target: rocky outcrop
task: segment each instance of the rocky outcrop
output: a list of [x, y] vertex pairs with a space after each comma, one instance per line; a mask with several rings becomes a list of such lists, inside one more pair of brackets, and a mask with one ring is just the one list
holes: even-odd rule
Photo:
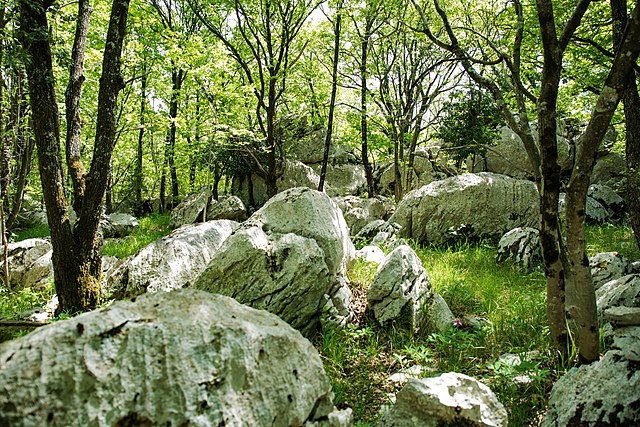
[[487, 386], [468, 376], [456, 373], [446, 373], [438, 377], [417, 379], [410, 379], [407, 383], [396, 395], [396, 401], [392, 408], [382, 415], [378, 427], [411, 427], [418, 426], [425, 427], [458, 426], [478, 427], [485, 426], [507, 426], [507, 412], [495, 395]]
[[374, 221], [381, 220], [385, 221], [392, 215], [395, 210], [395, 203], [390, 199], [382, 196], [378, 196], [371, 198], [362, 198], [355, 196], [346, 196], [333, 199], [343, 213], [345, 219], [350, 230], [350, 234], [354, 236], [360, 232], [366, 225]]
[[207, 206], [211, 197], [211, 191], [207, 188], [205, 188], [198, 193], [193, 194], [188, 197], [171, 211], [170, 222], [172, 228], [177, 228], [183, 225], [192, 224], [199, 220], [202, 220], [203, 213]]
[[304, 188], [294, 188], [274, 196], [229, 237], [194, 284], [195, 288], [231, 296], [242, 303], [274, 313], [305, 334], [311, 334], [317, 327], [325, 305], [330, 300], [338, 315], [347, 318], [349, 314], [350, 292], [345, 281], [348, 264], [352, 262], [355, 250], [348, 236], [348, 229], [341, 212], [326, 194]]
[[[53, 274], [53, 270], [51, 258], [52, 254], [52, 245], [48, 239], [37, 238], [33, 238], [9, 244], [8, 249], [8, 261], [11, 274], [11, 288], [15, 289], [32, 288], [36, 289], [46, 286], [50, 278]], [[2, 255], [1, 259], [5, 259]]]
[[599, 253], [589, 258], [589, 264], [593, 281], [594, 287], [597, 290], [609, 281], [621, 278], [631, 273], [632, 269], [631, 263], [623, 256], [616, 252], [602, 252], [604, 253]]
[[451, 327], [454, 319], [448, 306], [441, 296], [432, 292], [427, 273], [424, 268], [420, 259], [410, 247], [405, 245], [400, 245], [389, 254], [385, 260], [381, 263], [367, 292], [367, 301], [372, 310], [377, 321], [382, 325], [387, 325], [392, 322], [398, 326], [417, 331], [424, 326], [433, 331], [442, 331]]
[[241, 305], [229, 298], [192, 290], [143, 295], [134, 301], [121, 301], [99, 310], [41, 328], [25, 337], [0, 345], [0, 424], [19, 427], [62, 426], [66, 427], [103, 426], [181, 426], [192, 425], [263, 426], [267, 425], [345, 427], [350, 425], [350, 410], [337, 411], [332, 404], [333, 393], [317, 352], [310, 343], [276, 316]]
[[100, 223], [102, 234], [104, 238], [121, 238], [129, 235], [139, 228], [139, 220], [133, 216], [126, 213], [113, 213], [104, 216]]
[[621, 278], [609, 281], [596, 290], [596, 299], [598, 315], [601, 319], [606, 309], [613, 307], [623, 306], [628, 307], [640, 307], [640, 274], [631, 274]]
[[234, 196], [224, 196], [216, 200], [211, 198], [207, 207], [206, 216], [206, 221], [219, 220], [229, 220], [241, 222], [247, 219], [247, 214], [245, 206], [240, 197]]
[[431, 243], [440, 244], [461, 238], [473, 240], [487, 238], [497, 240], [506, 232], [516, 227], [538, 227], [540, 222], [539, 205], [539, 196], [534, 183], [491, 173], [480, 173], [476, 174], [465, 174], [432, 183], [408, 194], [398, 205], [395, 213], [388, 221], [398, 223], [402, 228], [403, 235], [417, 240], [422, 243]]
[[623, 180], [626, 169], [626, 163], [624, 159], [620, 154], [613, 152], [609, 152], [598, 156], [593, 169], [591, 177], [591, 183], [596, 184], [604, 184], [612, 188], [618, 188]]
[[228, 220], [219, 220], [198, 224], [186, 225], [145, 247], [137, 254], [127, 259], [109, 274], [106, 285], [107, 292], [119, 299], [131, 297], [147, 292], [167, 291], [188, 286], [192, 283], [205, 268], [226, 239], [239, 224]]
[[502, 263], [510, 259], [517, 267], [524, 271], [530, 271], [534, 266], [539, 265], [542, 261], [542, 253], [540, 243], [540, 234], [538, 229], [527, 227], [517, 227], [503, 235], [498, 244], [498, 250], [496, 260], [498, 263]]

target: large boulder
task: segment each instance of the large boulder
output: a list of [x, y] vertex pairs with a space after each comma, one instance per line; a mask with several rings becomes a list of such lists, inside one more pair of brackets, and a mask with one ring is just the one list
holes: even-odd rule
[[102, 234], [104, 238], [118, 238], [125, 237], [129, 235], [139, 228], [139, 223], [138, 219], [131, 215], [126, 213], [112, 213], [103, 217], [100, 223]]
[[380, 418], [379, 427], [412, 427], [416, 426], [427, 427], [454, 426], [477, 427], [487, 426], [498, 427], [506, 427], [508, 418], [506, 410], [489, 387], [466, 375], [457, 373], [446, 373], [438, 377], [417, 379], [410, 379], [407, 383], [397, 394], [395, 405]]
[[[349, 163], [328, 163], [325, 180], [325, 190], [331, 197], [360, 194], [366, 190], [366, 180], [364, 168], [361, 164]], [[310, 165], [320, 177], [321, 171], [321, 164]], [[312, 188], [317, 188], [317, 184], [316, 186]]]
[[589, 258], [589, 264], [593, 281], [594, 287], [597, 290], [606, 283], [612, 280], [618, 279], [631, 273], [631, 263], [623, 256], [616, 252], [602, 252], [604, 253], [599, 253]]
[[365, 226], [375, 220], [387, 220], [395, 210], [395, 203], [390, 199], [382, 196], [378, 196], [371, 198], [362, 198], [355, 196], [346, 196], [333, 199], [343, 213], [345, 219], [350, 230], [350, 234], [354, 236]]
[[479, 173], [475, 174], [465, 174], [434, 182], [410, 193], [398, 204], [396, 211], [389, 221], [402, 225], [402, 234], [424, 243], [442, 244], [462, 236], [468, 239], [478, 239], [487, 238], [497, 240], [506, 232], [516, 227], [539, 227], [540, 220], [539, 207], [539, 196], [534, 183], [491, 173]]
[[589, 186], [588, 192], [588, 196], [598, 202], [608, 211], [609, 221], [619, 221], [623, 219], [625, 215], [625, 202], [611, 187], [601, 184], [593, 184]]
[[[49, 279], [53, 274], [53, 269], [51, 260], [52, 252], [52, 245], [48, 239], [37, 238], [33, 238], [14, 243], [8, 244], [8, 262], [11, 275], [11, 288], [15, 289], [32, 288], [36, 289], [44, 287], [48, 283]], [[5, 259], [1, 255], [0, 260]]]
[[211, 197], [211, 190], [207, 187], [198, 193], [193, 194], [188, 197], [171, 211], [170, 223], [173, 228], [177, 228], [183, 225], [192, 224], [199, 220], [202, 220], [203, 213], [207, 206]]
[[631, 307], [640, 307], [640, 274], [630, 274], [617, 279], [612, 280], [599, 287], [596, 291], [596, 300], [599, 317], [602, 317], [607, 309], [620, 306]]
[[60, 426], [68, 427], [101, 426], [242, 426], [350, 426], [350, 411], [336, 411], [332, 402], [333, 394], [318, 353], [310, 343], [276, 316], [241, 305], [230, 298], [192, 290], [142, 295], [135, 302], [121, 301], [99, 310], [41, 328], [25, 337], [0, 345], [0, 424], [19, 427]]
[[[500, 137], [495, 146], [489, 147], [481, 165], [487, 171], [495, 173], [502, 174], [521, 179], [533, 178], [533, 170], [523, 143], [520, 137], [516, 134], [507, 126], [500, 127]], [[573, 162], [571, 144], [564, 136], [558, 134], [557, 139], [559, 163], [562, 171], [571, 170]], [[538, 141], [538, 132], [534, 125], [532, 132], [534, 139]]]
[[[547, 413], [542, 423], [542, 427], [603, 426], [634, 426], [640, 419], [640, 371], [638, 367], [639, 362], [636, 349], [635, 360], [630, 360], [626, 356], [633, 353], [624, 353], [618, 349], [609, 350], [598, 362], [572, 369], [555, 383], [551, 392]], [[633, 347], [637, 348], [640, 333], [636, 332], [634, 338]]]
[[218, 220], [199, 224], [185, 225], [166, 236], [146, 246], [137, 254], [130, 257], [112, 271], [107, 278], [106, 289], [115, 297], [120, 299], [134, 296], [147, 292], [167, 291], [188, 286], [192, 283], [205, 268], [226, 239], [238, 225], [235, 221]]
[[599, 156], [596, 160], [591, 177], [591, 184], [604, 184], [613, 188], [619, 188], [621, 183], [623, 180], [626, 169], [626, 163], [624, 159], [620, 154], [613, 152], [609, 152]]
[[376, 319], [380, 324], [385, 325], [392, 321], [399, 321], [407, 324], [414, 330], [419, 329], [422, 323], [422, 307], [431, 288], [427, 273], [422, 264], [420, 259], [409, 246], [402, 245], [392, 251], [379, 267], [367, 292], [367, 300], [374, 313]]
[[340, 316], [349, 317], [350, 292], [346, 284], [346, 269], [355, 257], [355, 251], [348, 235], [348, 229], [341, 212], [326, 194], [306, 188], [294, 188], [278, 194], [271, 199], [228, 238], [195, 283], [195, 288], [231, 296], [240, 302], [275, 313], [292, 325], [307, 334], [312, 333], [317, 327], [325, 305], [330, 300], [332, 305]]
[[496, 256], [496, 260], [499, 264], [509, 259], [513, 261], [516, 266], [524, 271], [530, 271], [534, 266], [539, 265], [542, 261], [542, 253], [540, 243], [540, 234], [538, 229], [529, 227], [517, 227], [503, 235], [498, 244], [498, 251]]
[[211, 198], [207, 207], [206, 216], [207, 221], [224, 219], [242, 222], [242, 221], [246, 220], [247, 216], [246, 207], [240, 198], [232, 195], [233, 196], [227, 196], [221, 197], [217, 200]]

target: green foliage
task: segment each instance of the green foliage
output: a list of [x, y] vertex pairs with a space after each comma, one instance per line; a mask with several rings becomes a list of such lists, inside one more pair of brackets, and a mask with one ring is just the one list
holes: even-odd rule
[[474, 155], [484, 155], [488, 146], [494, 145], [499, 134], [498, 127], [503, 121], [501, 114], [490, 95], [483, 90], [472, 87], [465, 89], [453, 91], [449, 96], [449, 100], [443, 105], [442, 117], [437, 129], [436, 136], [441, 139], [445, 146], [451, 149], [451, 157], [460, 163], [468, 157]]
[[48, 225], [42, 225], [36, 227], [27, 229], [17, 230], [13, 233], [13, 241], [17, 242], [20, 241], [33, 238], [37, 238], [46, 237], [50, 236], [50, 231]]
[[112, 239], [107, 241], [103, 248], [103, 255], [108, 256], [114, 256], [122, 259], [137, 253], [141, 249], [154, 241], [159, 239], [170, 233], [171, 229], [170, 222], [170, 218], [168, 214], [152, 214], [139, 220], [140, 226], [135, 232], [130, 235], [120, 239]]
[[36, 290], [29, 288], [12, 291], [3, 286], [0, 286], [0, 318], [15, 320], [19, 320], [21, 313], [36, 307], [40, 307], [47, 303], [55, 292], [52, 282], [44, 289]]

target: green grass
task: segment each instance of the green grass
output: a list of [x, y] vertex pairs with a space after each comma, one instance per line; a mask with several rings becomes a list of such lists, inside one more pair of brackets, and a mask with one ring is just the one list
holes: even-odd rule
[[42, 225], [37, 227], [15, 231], [13, 234], [13, 240], [17, 242], [32, 238], [37, 238], [46, 237], [50, 236], [50, 231], [48, 225]]
[[640, 260], [640, 250], [636, 241], [632, 230], [629, 226], [623, 225], [606, 224], [604, 225], [592, 225], [585, 228], [588, 255], [592, 256], [597, 253], [602, 252], [618, 252], [629, 260], [633, 261]]
[[141, 249], [151, 243], [163, 237], [171, 232], [170, 222], [170, 218], [168, 214], [153, 214], [139, 219], [140, 225], [138, 229], [130, 235], [119, 239], [108, 239], [105, 243], [103, 249], [103, 255], [108, 256], [114, 256], [122, 259], [137, 253]]

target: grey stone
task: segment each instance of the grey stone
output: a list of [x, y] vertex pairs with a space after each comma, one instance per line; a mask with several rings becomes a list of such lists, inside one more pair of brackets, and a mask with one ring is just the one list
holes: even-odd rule
[[218, 199], [220, 200], [211, 199], [207, 208], [206, 215], [206, 221], [226, 219], [241, 222], [247, 219], [246, 207], [240, 198], [236, 196], [225, 196]]
[[376, 319], [380, 324], [385, 325], [391, 321], [395, 321], [416, 331], [422, 326], [423, 320], [422, 309], [431, 288], [427, 273], [422, 265], [421, 260], [410, 247], [402, 245], [392, 251], [378, 269], [372, 283], [367, 292], [367, 300], [374, 313]]
[[587, 223], [601, 223], [608, 222], [612, 216], [607, 209], [599, 202], [591, 197], [587, 197], [586, 202], [586, 219]]
[[195, 223], [198, 219], [202, 220], [203, 213], [209, 202], [211, 195], [211, 190], [207, 187], [201, 191], [188, 197], [171, 211], [170, 223], [173, 228], [177, 228], [183, 225]]
[[239, 224], [225, 219], [198, 224], [186, 225], [175, 230], [171, 233], [145, 247], [137, 254], [127, 259], [109, 274], [106, 287], [108, 292], [118, 299], [129, 298], [147, 292], [167, 291], [188, 286], [193, 283], [198, 276], [205, 268], [226, 239]]
[[455, 318], [448, 305], [441, 295], [436, 293], [430, 292], [427, 297], [423, 308], [426, 319], [426, 324], [429, 331], [438, 332], [444, 332], [452, 328], [454, 323]]
[[542, 423], [543, 427], [557, 427], [585, 425], [591, 426], [602, 425], [634, 426], [640, 418], [640, 371], [637, 367], [637, 362], [626, 359], [620, 351], [610, 350], [598, 361], [572, 369], [555, 383], [550, 396], [547, 413]]
[[598, 313], [598, 317], [602, 317], [605, 311], [609, 308], [618, 306], [635, 307], [640, 307], [640, 275], [632, 274], [610, 281], [606, 283], [596, 290], [596, 300]]
[[495, 395], [487, 386], [468, 376], [456, 373], [446, 373], [438, 377], [418, 379], [412, 379], [397, 393], [395, 405], [380, 418], [379, 427], [414, 427], [467, 426], [471, 427], [490, 426], [507, 426], [507, 412]]
[[616, 326], [636, 326], [640, 325], [640, 307], [632, 307], [618, 306], [616, 307], [611, 307], [605, 310], [604, 315], [605, 319], [611, 323]]
[[630, 361], [636, 362], [640, 362], [640, 327], [636, 326], [628, 326], [626, 327], [616, 327], [611, 335], [612, 341], [611, 348], [618, 351], [622, 356], [624, 358]]
[[355, 254], [356, 258], [361, 259], [366, 262], [372, 262], [377, 264], [381, 264], [386, 260], [386, 255], [379, 246], [371, 245], [362, 248], [356, 251]]
[[542, 253], [540, 243], [540, 234], [538, 229], [527, 227], [517, 227], [503, 235], [498, 244], [498, 250], [496, 259], [499, 264], [509, 259], [513, 261], [514, 265], [525, 271], [529, 271], [534, 267], [542, 262]]
[[395, 213], [388, 221], [398, 223], [402, 228], [402, 234], [423, 243], [431, 243], [440, 244], [461, 238], [472, 239], [488, 238], [497, 240], [506, 232], [516, 227], [538, 227], [540, 222], [539, 203], [539, 196], [534, 183], [529, 181], [513, 179], [506, 176], [488, 173], [465, 174], [432, 183], [408, 194], [398, 205]]
[[374, 221], [387, 220], [395, 210], [395, 203], [390, 199], [382, 196], [378, 196], [371, 198], [362, 198], [354, 196], [345, 196], [343, 197], [334, 198], [335, 202], [342, 211], [352, 236], [357, 235], [365, 226]]
[[217, 425], [240, 426], [292, 425], [336, 427], [350, 425], [350, 411], [338, 413], [332, 403], [333, 393], [318, 353], [310, 343], [276, 316], [241, 305], [229, 298], [192, 290], [183, 290], [169, 293], [148, 294], [137, 298], [135, 302], [121, 301], [99, 310], [46, 326], [22, 338], [0, 345], [0, 424], [19, 427], [60, 426], [68, 427], [137, 425], [142, 426], [178, 425], [207, 426]]
[[[366, 185], [366, 179], [364, 171], [364, 167], [360, 164], [344, 163], [327, 164], [325, 183], [325, 192], [333, 197], [338, 196], [353, 195], [360, 194], [365, 191]], [[315, 163], [312, 167], [318, 175], [321, 173], [321, 165]], [[317, 184], [316, 186], [312, 188], [317, 188]]]
[[630, 273], [631, 269], [628, 261], [620, 254], [616, 252], [606, 252], [602, 253], [599, 253], [589, 258], [589, 264], [593, 281], [594, 287], [596, 290], [609, 281], [620, 278]]
[[[53, 269], [51, 260], [52, 252], [52, 245], [48, 239], [37, 238], [33, 238], [14, 243], [8, 244], [8, 261], [11, 274], [11, 288], [16, 289], [32, 288], [36, 289], [43, 288], [48, 283], [49, 279], [53, 274]], [[4, 260], [4, 256], [0, 256], [0, 260]]]
[[596, 160], [591, 177], [591, 183], [596, 184], [605, 184], [613, 188], [617, 188], [623, 180], [626, 169], [626, 162], [618, 153], [610, 152], [598, 157]]
[[603, 184], [593, 184], [589, 186], [588, 192], [588, 196], [597, 201], [606, 208], [609, 213], [610, 219], [614, 221], [617, 221], [623, 218], [625, 213], [625, 201], [610, 187]]
[[104, 238], [121, 238], [129, 235], [139, 228], [139, 223], [138, 219], [131, 215], [126, 213], [113, 213], [104, 216], [100, 223], [102, 234]]
[[306, 188], [294, 188], [277, 194], [247, 220], [242, 227], [232, 234], [202, 273], [193, 287], [234, 297], [240, 302], [275, 313], [306, 334], [310, 334], [317, 328], [326, 299], [330, 300], [341, 316], [349, 317], [348, 302], [350, 295], [346, 282], [346, 271], [355, 258], [355, 250], [348, 236], [348, 229], [341, 212], [326, 194]]

